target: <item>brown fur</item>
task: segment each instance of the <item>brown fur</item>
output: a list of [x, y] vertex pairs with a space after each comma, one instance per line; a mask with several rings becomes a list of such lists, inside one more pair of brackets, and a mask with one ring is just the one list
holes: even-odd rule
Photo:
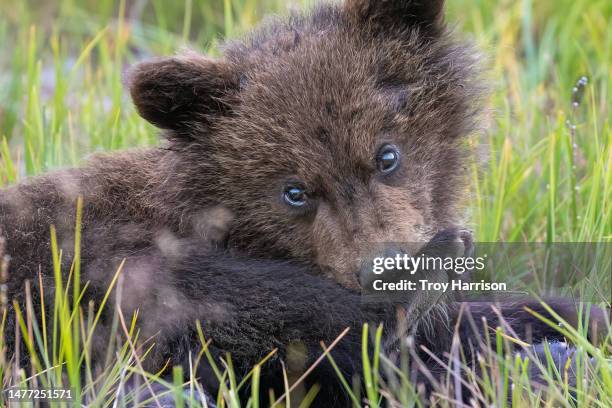
[[[84, 198], [82, 280], [90, 282], [88, 296], [98, 304], [120, 262], [127, 257], [121, 284], [125, 312], [140, 308], [143, 314], [143, 339], [161, 331], [159, 355], [165, 356], [164, 340], [174, 344], [164, 333], [183, 334], [180, 328], [197, 318], [208, 321], [224, 320], [224, 310], [199, 297], [179, 300], [190, 281], [177, 286], [168, 270], [180, 275], [183, 270], [171, 268], [189, 255], [190, 248], [219, 247], [254, 258], [286, 259], [308, 265], [312, 271], [353, 290], [359, 287], [358, 273], [373, 244], [390, 242], [425, 243], [437, 233], [461, 222], [466, 173], [464, 137], [474, 129], [482, 92], [472, 48], [451, 38], [442, 22], [442, 2], [392, 1], [379, 2], [356, 0], [340, 5], [322, 5], [311, 12], [269, 22], [241, 42], [227, 43], [223, 58], [214, 59], [191, 52], [141, 63], [129, 72], [125, 80], [140, 115], [163, 130], [166, 141], [156, 148], [95, 156], [81, 167], [34, 178], [0, 192], [0, 225], [8, 238], [8, 252], [12, 256], [9, 294], [23, 301], [23, 284], [41, 272], [48, 293], [53, 287], [49, 237], [50, 224], [56, 225], [66, 274], [72, 261], [76, 197]], [[384, 142], [398, 146], [401, 157], [399, 170], [386, 177], [376, 170], [376, 154]], [[287, 181], [299, 181], [306, 189], [310, 203], [297, 211], [281, 201]], [[215, 340], [224, 351], [227, 343], [268, 345], [247, 326], [237, 340], [218, 330]], [[411, 305], [412, 320], [434, 306], [436, 300], [423, 295]], [[261, 321], [278, 321], [273, 305], [259, 309]], [[336, 326], [317, 320], [326, 330], [324, 338], [337, 334]], [[322, 335], [321, 329], [303, 328], [314, 337]], [[295, 304], [297, 314], [309, 310]], [[250, 356], [259, 356], [258, 348], [249, 350]], [[259, 304], [259, 298], [244, 297]], [[347, 295], [339, 292], [339, 303]]]
[[[76, 196], [83, 195], [85, 204], [83, 231], [88, 252], [82, 261], [100, 257], [100, 249], [132, 251], [154, 245], [158, 234], [168, 232], [180, 238], [194, 236], [208, 209], [221, 204], [235, 217], [228, 235], [228, 245], [255, 256], [292, 258], [316, 264], [330, 277], [348, 287], [358, 288], [356, 276], [364, 252], [372, 242], [426, 242], [435, 232], [460, 221], [465, 178], [462, 138], [473, 129], [481, 89], [476, 81], [472, 49], [452, 40], [441, 23], [439, 1], [431, 9], [416, 2], [376, 2], [350, 1], [344, 6], [321, 6], [309, 15], [269, 23], [242, 43], [228, 43], [223, 58], [216, 60], [193, 53], [146, 62], [132, 70], [127, 80], [135, 105], [144, 118], [166, 130], [167, 143], [157, 148], [96, 157], [82, 167], [32, 179], [2, 192], [0, 208], [16, 281], [33, 278], [40, 265], [47, 271], [49, 258], [48, 233], [50, 224], [57, 225], [66, 259], [69, 263]], [[392, 142], [401, 149], [401, 169], [387, 179], [376, 174], [374, 158], [382, 142]], [[286, 180], [301, 180], [312, 201], [306, 211], [288, 209], [280, 199]]]
[[[451, 241], [461, 234], [453, 227], [461, 223], [467, 168], [466, 136], [475, 129], [483, 90], [478, 78], [476, 54], [470, 46], [453, 38], [442, 21], [442, 1], [348, 0], [342, 5], [321, 5], [310, 13], [270, 22], [241, 42], [228, 42], [223, 58], [213, 59], [192, 52], [145, 62], [135, 67], [125, 79], [141, 117], [161, 128], [167, 140], [158, 147], [93, 157], [81, 167], [34, 178], [0, 192], [0, 226], [6, 235], [11, 262], [9, 294], [22, 301], [23, 285], [40, 271], [47, 293], [53, 290], [49, 227], [56, 225], [66, 273], [72, 260], [76, 199], [84, 197], [82, 279], [90, 282], [87, 296], [98, 303], [119, 263], [127, 257], [121, 285], [123, 306], [129, 311], [142, 310], [142, 339], [160, 332], [150, 369], [158, 369], [168, 356], [180, 363], [196, 341], [192, 321], [203, 320], [213, 332], [211, 349], [234, 352], [245, 370], [272, 348], [296, 340], [318, 350], [318, 340], [331, 341], [346, 325], [358, 330], [363, 320], [389, 320], [389, 310], [372, 313], [360, 309], [358, 272], [374, 243], [425, 243], [440, 234]], [[408, 318], [422, 342], [441, 354], [447, 350], [454, 314], [436, 299], [417, 296], [408, 309], [424, 319]], [[376, 155], [383, 143], [392, 143], [400, 149], [400, 168], [385, 176], [376, 169]], [[305, 186], [309, 202], [299, 209], [288, 207], [281, 198], [288, 181]], [[359, 358], [358, 334], [338, 349], [347, 373], [358, 372]], [[514, 307], [510, 311], [520, 325], [531, 318]], [[267, 380], [280, 380], [278, 363]], [[328, 394], [329, 402], [338, 398], [337, 386]], [[490, 314], [488, 307], [474, 307], [479, 314]], [[335, 373], [327, 366], [327, 376], [320, 375], [327, 382]]]

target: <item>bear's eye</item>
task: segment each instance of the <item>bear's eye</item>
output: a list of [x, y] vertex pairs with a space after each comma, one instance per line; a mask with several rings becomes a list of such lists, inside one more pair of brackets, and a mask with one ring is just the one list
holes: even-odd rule
[[380, 148], [376, 157], [376, 162], [377, 168], [381, 173], [386, 175], [392, 173], [398, 168], [400, 160], [400, 154], [399, 150], [396, 146], [389, 144], [385, 144]]
[[303, 186], [290, 184], [286, 186], [283, 193], [283, 198], [285, 203], [292, 207], [303, 207], [306, 203], [307, 197], [305, 189]]

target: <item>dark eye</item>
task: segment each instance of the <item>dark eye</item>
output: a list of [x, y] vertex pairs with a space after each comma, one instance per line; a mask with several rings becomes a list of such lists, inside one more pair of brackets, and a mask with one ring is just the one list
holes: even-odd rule
[[399, 150], [395, 145], [385, 144], [380, 148], [376, 158], [376, 162], [377, 168], [381, 173], [386, 174], [390, 174], [398, 168], [400, 159], [400, 154]]
[[307, 197], [305, 189], [301, 186], [297, 185], [287, 185], [283, 193], [283, 198], [286, 204], [293, 207], [303, 207], [306, 203]]

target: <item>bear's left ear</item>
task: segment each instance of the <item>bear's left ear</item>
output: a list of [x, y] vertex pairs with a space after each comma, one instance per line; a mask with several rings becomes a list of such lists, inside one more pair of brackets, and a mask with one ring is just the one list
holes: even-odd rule
[[160, 128], [172, 130], [187, 136], [191, 130], [204, 127], [214, 121], [215, 117], [229, 112], [228, 99], [239, 89], [239, 80], [227, 62], [206, 57], [194, 52], [189, 52], [173, 57], [156, 59], [138, 64], [128, 72], [126, 80], [134, 103], [140, 115], [145, 119]]
[[358, 23], [371, 25], [382, 30], [393, 28], [401, 30], [412, 27], [419, 27], [421, 31], [431, 35], [436, 35], [443, 26], [444, 0], [346, 0], [346, 10], [350, 16], [356, 19]]

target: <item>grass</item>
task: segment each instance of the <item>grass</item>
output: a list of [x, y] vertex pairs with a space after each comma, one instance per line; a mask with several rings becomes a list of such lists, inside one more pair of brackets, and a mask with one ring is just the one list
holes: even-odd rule
[[[448, 0], [448, 18], [489, 56], [489, 80], [493, 86], [485, 132], [469, 139], [486, 160], [474, 163], [470, 217], [478, 241], [559, 242], [612, 242], [612, 134], [609, 103], [612, 95], [612, 3], [605, 0], [512, 1], [508, 0]], [[0, 1], [0, 187], [53, 168], [79, 164], [88, 153], [154, 144], [157, 140], [156, 131], [137, 116], [120, 82], [126, 66], [149, 56], [171, 54], [186, 45], [214, 55], [220, 38], [239, 34], [257, 22], [265, 12], [285, 12], [287, 4], [279, 0], [187, 0], [183, 2], [106, 0]], [[28, 341], [28, 351], [45, 350], [49, 361], [38, 361], [34, 374], [16, 370], [3, 350], [0, 354], [0, 382], [3, 386], [23, 380], [48, 386], [70, 386], [81, 400], [95, 406], [113, 406], [118, 388], [141, 369], [131, 350], [136, 334], [133, 320], [118, 315], [113, 323], [129, 342], [115, 342], [103, 373], [91, 371], [88, 348], [98, 318], [91, 306], [68, 302], [68, 289], [80, 294], [77, 262], [69, 280], [56, 293], [52, 321], [37, 321], [30, 308], [24, 310], [20, 330]], [[608, 361], [610, 349], [596, 349], [587, 342], [583, 321], [576, 330], [565, 324], [566, 336], [578, 345], [578, 388], [572, 392], [562, 373], [541, 362], [547, 387], [536, 389], [527, 380], [526, 360], [507, 351], [508, 337], [500, 332], [496, 344], [486, 344], [488, 352], [478, 356], [479, 373], [472, 372], [465, 381], [478, 397], [475, 403], [481, 406], [508, 406], [506, 396], [513, 395], [513, 405], [603, 407], [612, 406], [612, 371]], [[398, 406], [421, 406], [417, 390], [403, 370], [389, 364], [385, 356], [364, 354], [365, 395], [370, 406], [378, 406], [382, 399]], [[458, 355], [451, 353], [447, 379], [435, 387], [434, 406], [453, 406], [459, 368], [467, 369]], [[228, 360], [217, 371], [223, 389], [218, 400], [219, 406], [241, 406], [234, 395], [242, 380], [234, 377]], [[241, 386], [251, 385], [254, 398], [258, 393], [259, 365]], [[342, 382], [357, 404], [362, 404], [351, 378]], [[183, 376], [176, 370], [174, 391], [177, 395]], [[61, 249], [53, 249], [57, 278]], [[151, 381], [157, 381], [155, 374], [140, 373]], [[605, 281], [607, 269], [601, 268], [599, 277]], [[406, 361], [416, 359], [405, 349]], [[305, 405], [316, 390], [305, 395]], [[598, 300], [610, 303], [605, 293]], [[364, 341], [377, 341], [364, 333]], [[597, 293], [597, 285], [591, 282], [591, 291]], [[257, 407], [256, 397], [247, 406]], [[188, 384], [197, 393], [197, 383]], [[197, 360], [208, 356], [204, 350]]]

